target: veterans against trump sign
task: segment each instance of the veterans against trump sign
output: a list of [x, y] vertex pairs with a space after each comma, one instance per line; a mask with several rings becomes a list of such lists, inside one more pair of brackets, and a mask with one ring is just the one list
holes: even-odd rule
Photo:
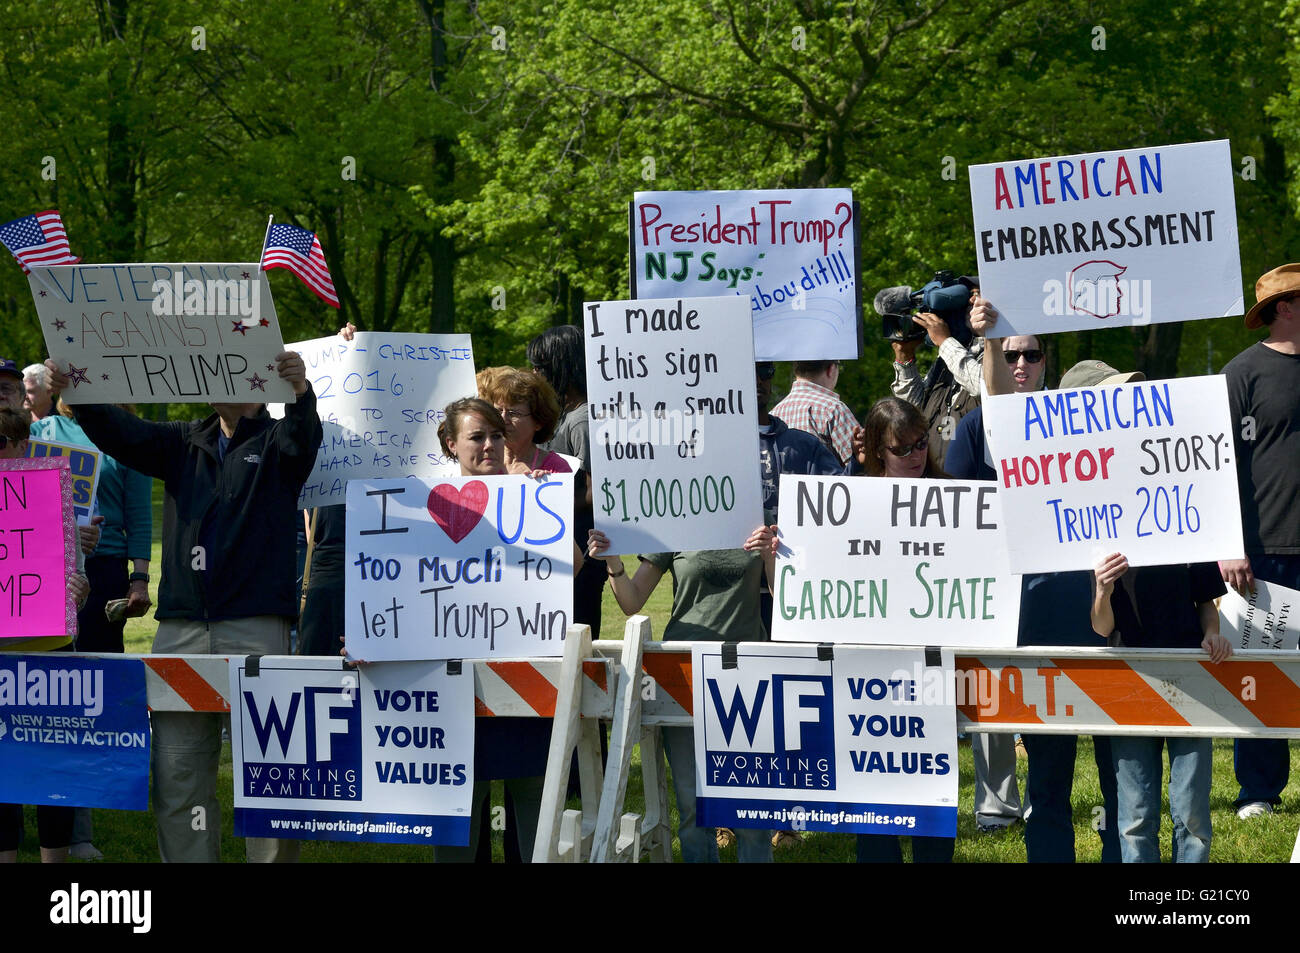
[[76, 607], [67, 588], [67, 578], [75, 569], [77, 537], [71, 502], [72, 491], [69, 463], [65, 457], [0, 460], [0, 640], [11, 640], [74, 636], [76, 632]]
[[743, 191], [641, 192], [635, 195], [631, 211], [632, 293], [637, 298], [696, 297], [710, 295], [739, 295], [748, 301], [753, 326], [754, 352], [758, 360], [856, 359], [859, 355], [859, 312], [857, 286], [857, 220], [852, 195], [846, 188]]
[[469, 840], [474, 751], [474, 702], [472, 669], [448, 676], [445, 662], [383, 664], [341, 671], [338, 659], [261, 658], [253, 668], [242, 657], [229, 660], [232, 691], [231, 741], [235, 787], [235, 835], [372, 842], [465, 845]]
[[975, 165], [969, 171], [981, 292], [1000, 312], [990, 336], [1002, 337], [1187, 320], [1243, 313], [1243, 300], [1230, 149], [1228, 140]]
[[150, 732], [143, 661], [137, 659], [78, 658], [55, 654], [0, 656], [0, 779], [0, 801], [36, 805], [98, 807], [140, 811], [147, 809], [150, 754]]
[[414, 478], [348, 482], [347, 496], [345, 579], [346, 592], [345, 643], [349, 657], [368, 661], [463, 658], [504, 658], [560, 655], [572, 612], [573, 538], [573, 474], [555, 474], [539, 479], [521, 476]]
[[302, 356], [316, 399], [324, 434], [314, 467], [298, 499], [303, 508], [344, 503], [346, 481], [411, 475], [421, 477], [458, 475], [458, 463], [443, 454], [437, 434], [447, 403], [477, 392], [470, 336], [358, 332], [350, 342], [336, 336], [285, 345]]
[[804, 476], [782, 474], [780, 490], [784, 516], [775, 570], [773, 640], [881, 644], [938, 644], [967, 647], [1012, 647], [1017, 639], [1020, 592], [1020, 577], [1011, 575], [1002, 542], [1002, 505], [994, 483], [871, 477]]
[[1233, 438], [1225, 377], [1211, 376], [988, 397], [984, 402], [984, 426], [1003, 502], [1006, 546], [1013, 571], [1023, 573], [1091, 569], [1101, 557], [1122, 552], [1133, 566], [1215, 561], [1242, 557], [1244, 551]]
[[293, 388], [276, 373], [275, 356], [283, 350], [281, 333], [266, 277], [256, 263], [71, 265], [32, 269], [29, 282], [48, 352], [72, 383], [61, 395], [67, 403], [186, 403], [294, 401]]
[[31, 458], [52, 457], [64, 457], [68, 459], [71, 478], [73, 511], [79, 525], [88, 525], [93, 514], [100, 472], [100, 453], [88, 447], [30, 438], [26, 455]]
[[743, 300], [735, 296], [589, 303], [585, 304], [587, 381], [595, 527], [608, 535], [613, 554], [738, 548], [762, 519], [755, 375], [748, 310]]
[[954, 837], [958, 794], [956, 713], [952, 652], [943, 648], [940, 665], [926, 666], [924, 650], [851, 648], [741, 643], [731, 658], [721, 644], [695, 643], [692, 651], [698, 824], [731, 828], [794, 829]]

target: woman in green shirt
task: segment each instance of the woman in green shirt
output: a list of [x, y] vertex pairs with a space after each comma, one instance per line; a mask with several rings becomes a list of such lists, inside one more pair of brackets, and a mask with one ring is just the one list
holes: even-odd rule
[[[597, 529], [590, 530], [588, 555], [606, 560], [610, 587], [621, 609], [629, 616], [641, 610], [666, 572], [673, 576], [674, 594], [671, 616], [663, 640], [718, 641], [765, 641], [769, 638], [760, 616], [761, 577], [765, 570], [770, 581], [773, 577], [777, 527], [760, 526], [754, 530], [740, 549], [642, 554], [635, 574], [627, 575], [620, 557], [608, 554], [609, 539]], [[713, 830], [696, 826], [696, 775], [694, 733], [692, 728], [664, 727], [662, 733], [679, 812], [679, 837], [683, 861], [690, 863], [718, 862], [717, 839]], [[773, 857], [769, 831], [737, 829], [738, 859], [742, 862], [770, 862]]]

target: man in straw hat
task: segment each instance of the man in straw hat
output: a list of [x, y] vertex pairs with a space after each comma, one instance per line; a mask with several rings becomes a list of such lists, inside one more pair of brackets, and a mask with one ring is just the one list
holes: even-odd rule
[[[1281, 266], [1263, 275], [1256, 283], [1257, 303], [1246, 313], [1245, 324], [1248, 329], [1268, 328], [1268, 337], [1243, 351], [1225, 366], [1233, 425], [1246, 558], [1219, 562], [1224, 582], [1246, 596], [1254, 588], [1256, 579], [1300, 590], [1300, 435], [1300, 279], [1300, 262]], [[1287, 782], [1289, 770], [1289, 743], [1281, 739], [1240, 739], [1235, 743], [1234, 767], [1241, 789], [1235, 805], [1242, 819], [1272, 813]]]

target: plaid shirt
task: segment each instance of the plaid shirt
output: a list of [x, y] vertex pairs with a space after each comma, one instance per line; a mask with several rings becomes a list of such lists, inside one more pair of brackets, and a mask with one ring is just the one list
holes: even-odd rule
[[814, 434], [838, 457], [841, 464], [848, 460], [852, 451], [851, 442], [852, 432], [858, 425], [857, 419], [844, 403], [839, 400], [836, 393], [811, 381], [795, 378], [789, 394], [772, 409], [771, 413], [792, 428]]

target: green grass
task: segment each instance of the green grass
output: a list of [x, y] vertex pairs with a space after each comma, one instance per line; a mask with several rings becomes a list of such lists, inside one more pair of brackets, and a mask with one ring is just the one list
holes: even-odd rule
[[[1217, 862], [1284, 862], [1290, 857], [1300, 819], [1300, 762], [1292, 752], [1292, 785], [1284, 794], [1284, 809], [1277, 814], [1239, 822], [1231, 806], [1238, 790], [1232, 772], [1232, 741], [1216, 740], [1214, 747], [1214, 781], [1211, 793], [1213, 828], [1212, 859]], [[969, 745], [959, 746], [959, 823], [955, 859], [959, 862], [1014, 863], [1026, 860], [1022, 825], [996, 836], [977, 834], [973, 814], [973, 772]], [[109, 860], [120, 862], [153, 862], [158, 860], [152, 812], [95, 811], [96, 843]], [[1090, 738], [1079, 742], [1072, 799], [1078, 861], [1100, 861], [1100, 840], [1092, 828], [1095, 806], [1102, 804]], [[303, 842], [302, 859], [308, 862], [422, 862], [431, 859], [431, 849], [420, 846], [361, 844], [325, 841]], [[807, 833], [796, 847], [777, 853], [778, 862], [846, 862], [854, 860], [855, 839], [849, 834]], [[222, 855], [225, 861], [241, 861], [244, 847], [231, 833], [233, 793], [229, 745], [224, 747], [218, 785], [223, 815]], [[671, 582], [665, 579], [652, 594], [643, 612], [651, 617], [656, 638], [662, 632], [671, 608]], [[128, 653], [148, 653], [156, 625], [152, 616], [127, 622], [126, 643]], [[623, 615], [607, 588], [603, 608], [603, 633], [606, 638], [621, 638]], [[637, 751], [628, 787], [626, 810], [638, 813], [644, 804]], [[161, 522], [159, 484], [155, 483], [155, 534], [151, 596], [156, 597]], [[27, 809], [27, 842], [20, 853], [20, 860], [36, 861], [34, 813]], [[1161, 834], [1162, 856], [1169, 858], [1171, 825], [1166, 798]], [[502, 857], [501, 834], [493, 832], [495, 858]], [[493, 785], [493, 805], [502, 803], [500, 782]], [[1020, 787], [1024, 790], [1026, 761], [1018, 761]], [[735, 847], [722, 851], [723, 860], [735, 860]], [[635, 560], [628, 559], [626, 569], [635, 572]]]

